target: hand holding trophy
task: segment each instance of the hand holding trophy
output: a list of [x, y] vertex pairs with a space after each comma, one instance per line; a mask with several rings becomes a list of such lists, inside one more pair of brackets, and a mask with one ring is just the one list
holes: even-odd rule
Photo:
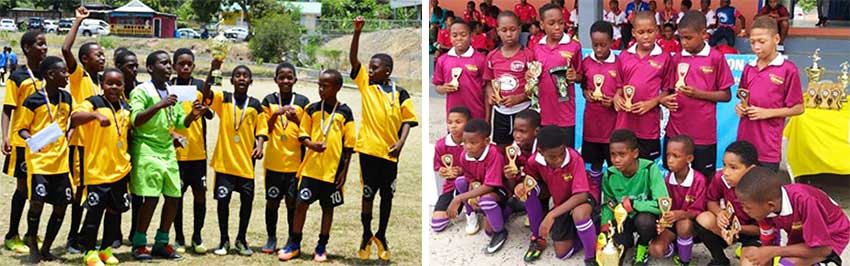
[[[223, 32], [220, 32], [212, 41], [210, 45], [211, 52], [213, 59], [218, 61], [223, 62], [227, 55], [229, 49], [229, 45], [228, 41], [224, 36]], [[222, 72], [218, 69], [214, 69], [211, 74], [213, 78], [213, 86], [222, 86]]]

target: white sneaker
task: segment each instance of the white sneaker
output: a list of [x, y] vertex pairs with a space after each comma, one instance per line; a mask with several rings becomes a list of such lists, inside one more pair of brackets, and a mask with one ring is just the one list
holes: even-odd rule
[[473, 212], [473, 213], [466, 215], [466, 220], [467, 224], [465, 230], [467, 235], [471, 235], [476, 234], [479, 230], [480, 228], [478, 222], [478, 217], [477, 213]]

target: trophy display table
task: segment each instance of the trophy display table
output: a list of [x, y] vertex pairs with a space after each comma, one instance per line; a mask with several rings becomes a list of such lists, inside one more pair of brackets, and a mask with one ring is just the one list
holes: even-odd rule
[[850, 108], [845, 107], [839, 110], [827, 110], [816, 108], [807, 108], [803, 114], [791, 118], [784, 130], [784, 137], [788, 139], [787, 159], [789, 164], [789, 171], [795, 178], [800, 176], [807, 175], [827, 173], [845, 175], [850, 174], [850, 163], [847, 163], [850, 157]]

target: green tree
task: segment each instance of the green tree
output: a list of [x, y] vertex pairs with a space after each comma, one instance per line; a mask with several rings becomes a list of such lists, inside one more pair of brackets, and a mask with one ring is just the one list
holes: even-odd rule
[[215, 15], [219, 10], [222, 0], [190, 0], [191, 11], [193, 11], [195, 19], [203, 24], [210, 22]]
[[298, 23], [299, 17], [296, 12], [285, 12], [269, 14], [261, 18], [255, 18], [253, 24], [253, 29], [254, 35], [249, 42], [249, 47], [255, 59], [259, 58], [266, 62], [277, 62], [281, 60], [296, 60], [300, 47], [300, 41], [303, 30], [302, 26]]

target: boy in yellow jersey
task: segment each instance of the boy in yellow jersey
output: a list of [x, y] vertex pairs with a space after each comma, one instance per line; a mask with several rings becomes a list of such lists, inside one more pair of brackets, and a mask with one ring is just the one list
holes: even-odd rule
[[[392, 201], [398, 169], [398, 158], [405, 144], [410, 128], [418, 125], [412, 100], [407, 91], [399, 87], [389, 78], [393, 67], [392, 58], [386, 54], [374, 54], [369, 62], [368, 69], [361, 64], [357, 57], [360, 33], [366, 22], [361, 16], [354, 19], [354, 34], [352, 38], [350, 53], [350, 62], [352, 66], [351, 77], [359, 89], [362, 99], [362, 121], [355, 151], [360, 154], [361, 175], [363, 187], [361, 221], [364, 229], [358, 255], [363, 261], [369, 258], [372, 243], [377, 245], [379, 260], [388, 261], [390, 256], [386, 235], [392, 205]], [[373, 235], [371, 229], [373, 202], [377, 193], [381, 193], [379, 224], [378, 231]]]
[[261, 116], [262, 121], [259, 126], [264, 127], [263, 131], [268, 133], [269, 139], [264, 161], [266, 197], [265, 219], [268, 239], [261, 251], [268, 254], [276, 252], [277, 237], [276, 232], [278, 217], [278, 212], [281, 199], [285, 200], [287, 215], [287, 229], [291, 232], [295, 206], [295, 190], [297, 186], [296, 173], [301, 162], [304, 147], [298, 140], [299, 132], [298, 125], [306, 107], [309, 103], [309, 99], [305, 96], [293, 92], [293, 86], [297, 81], [296, 70], [294, 66], [286, 61], [276, 67], [275, 80], [280, 91], [266, 95], [262, 102], [264, 112]]
[[[182, 183], [180, 196], [185, 196], [187, 188], [191, 187], [193, 195], [193, 232], [191, 245], [195, 253], [203, 255], [207, 251], [201, 239], [201, 231], [204, 224], [206, 209], [205, 193], [206, 189], [206, 147], [207, 141], [206, 136], [207, 128], [206, 119], [213, 119], [213, 113], [208, 110], [204, 115], [204, 119], [195, 120], [187, 129], [175, 130], [176, 138], [185, 141], [180, 143], [187, 145], [176, 148], [177, 157]], [[177, 76], [170, 81], [172, 86], [193, 86], [197, 90], [198, 100], [202, 100], [203, 96], [201, 92], [204, 85], [203, 79], [193, 79], [192, 74], [195, 67], [193, 52], [187, 48], [179, 48], [174, 52], [173, 59]], [[183, 231], [183, 201], [181, 197], [174, 222], [176, 249], [179, 254], [185, 252], [186, 243]], [[181, 103], [185, 112], [191, 112], [193, 102], [185, 101]]]
[[[19, 226], [27, 196], [27, 166], [25, 160], [25, 144], [22, 138], [15, 132], [9, 132], [11, 122], [11, 128], [16, 128], [23, 121], [18, 113], [18, 107], [22, 106], [24, 100], [42, 86], [42, 81], [34, 76], [40, 76], [39, 69], [40, 62], [45, 58], [48, 50], [46, 39], [42, 32], [33, 30], [23, 34], [21, 38], [21, 47], [28, 63], [12, 72], [6, 82], [2, 121], [3, 140], [2, 152], [5, 157], [3, 171], [7, 176], [15, 177], [17, 185], [11, 200], [9, 230], [5, 236], [4, 243], [6, 248], [20, 254], [29, 252], [29, 248], [19, 236]], [[16, 113], [13, 117], [12, 111]]]
[[[68, 76], [65, 65], [60, 58], [53, 56], [48, 56], [40, 63], [39, 72], [44, 81], [44, 85], [26, 99], [16, 114], [21, 120], [14, 130], [22, 139], [27, 140], [36, 134], [44, 132], [59, 132], [59, 137], [37, 150], [32, 150], [27, 145], [26, 158], [28, 169], [28, 178], [30, 206], [27, 219], [28, 224], [27, 237], [27, 243], [30, 249], [30, 261], [35, 264], [42, 260], [49, 261], [59, 259], [49, 251], [63, 222], [66, 208], [72, 199], [72, 188], [69, 175], [69, 166], [67, 161], [68, 151], [68, 144], [65, 132], [68, 130], [68, 122], [72, 106], [71, 95], [67, 92], [59, 89], [66, 86]], [[49, 219], [43, 244], [39, 250], [36, 238], [44, 202], [53, 205], [53, 210]]]
[[[80, 7], [75, 11], [76, 19], [65, 39], [62, 49], [62, 54], [67, 65], [69, 73], [69, 90], [75, 102], [80, 103], [92, 96], [102, 94], [99, 83], [101, 79], [98, 73], [104, 70], [105, 58], [102, 48], [96, 42], [90, 42], [80, 45], [78, 53], [79, 63], [71, 50], [80, 24], [89, 14], [85, 7]], [[75, 187], [80, 186], [81, 180], [85, 178], [85, 171], [83, 162], [85, 155], [82, 140], [84, 136], [82, 132], [77, 132], [71, 135], [69, 149], [72, 181]], [[80, 252], [77, 241], [77, 235], [82, 217], [83, 208], [79, 204], [82, 191], [78, 189], [74, 196], [75, 200], [72, 205], [71, 226], [67, 241], [67, 251], [72, 254], [79, 254]]]
[[319, 93], [321, 101], [310, 104], [300, 120], [300, 134], [298, 138], [301, 143], [308, 148], [297, 173], [299, 179], [296, 203], [296, 210], [290, 235], [286, 246], [278, 252], [278, 259], [285, 261], [301, 256], [300, 248], [302, 236], [302, 231], [306, 218], [307, 210], [312, 203], [318, 200], [322, 209], [322, 218], [318, 244], [315, 249], [314, 262], [327, 262], [326, 248], [333, 219], [334, 208], [343, 204], [343, 187], [345, 182], [351, 155], [355, 145], [354, 120], [352, 111], [348, 106], [338, 101], [336, 96], [343, 83], [342, 75], [336, 70], [325, 70], [319, 76]]
[[[79, 235], [79, 246], [85, 254], [83, 261], [84, 265], [91, 266], [114, 265], [120, 263], [112, 253], [112, 243], [120, 238], [120, 214], [130, 209], [130, 196], [128, 192], [128, 185], [131, 168], [128, 140], [130, 113], [129, 103], [123, 98], [124, 82], [123, 74], [120, 70], [112, 68], [103, 72], [103, 94], [90, 97], [76, 106], [71, 116], [71, 123], [76, 126], [76, 132], [82, 132], [86, 137], [82, 139], [88, 151], [83, 163], [87, 172], [86, 178], [79, 189], [86, 195], [82, 205], [88, 210]], [[102, 219], [104, 229], [102, 243], [99, 251], [94, 247]]]
[[[236, 249], [240, 255], [249, 256], [253, 254], [247, 243], [246, 235], [251, 213], [254, 193], [254, 164], [256, 159], [262, 159], [263, 153], [263, 145], [268, 137], [264, 132], [260, 131], [262, 108], [259, 100], [247, 95], [247, 91], [253, 80], [251, 70], [242, 64], [232, 70], [231, 83], [234, 87], [234, 92], [210, 91], [212, 77], [211, 73], [207, 78], [207, 82], [203, 88], [204, 102], [209, 104], [211, 110], [218, 114], [221, 122], [216, 145], [210, 165], [215, 169], [214, 198], [218, 201], [217, 206], [221, 242], [218, 248], [213, 252], [217, 255], [227, 255], [230, 245], [228, 230], [229, 209], [231, 194], [235, 191], [240, 194], [240, 204], [238, 233], [236, 237]], [[212, 63], [212, 71], [220, 68], [221, 62], [216, 59]]]

